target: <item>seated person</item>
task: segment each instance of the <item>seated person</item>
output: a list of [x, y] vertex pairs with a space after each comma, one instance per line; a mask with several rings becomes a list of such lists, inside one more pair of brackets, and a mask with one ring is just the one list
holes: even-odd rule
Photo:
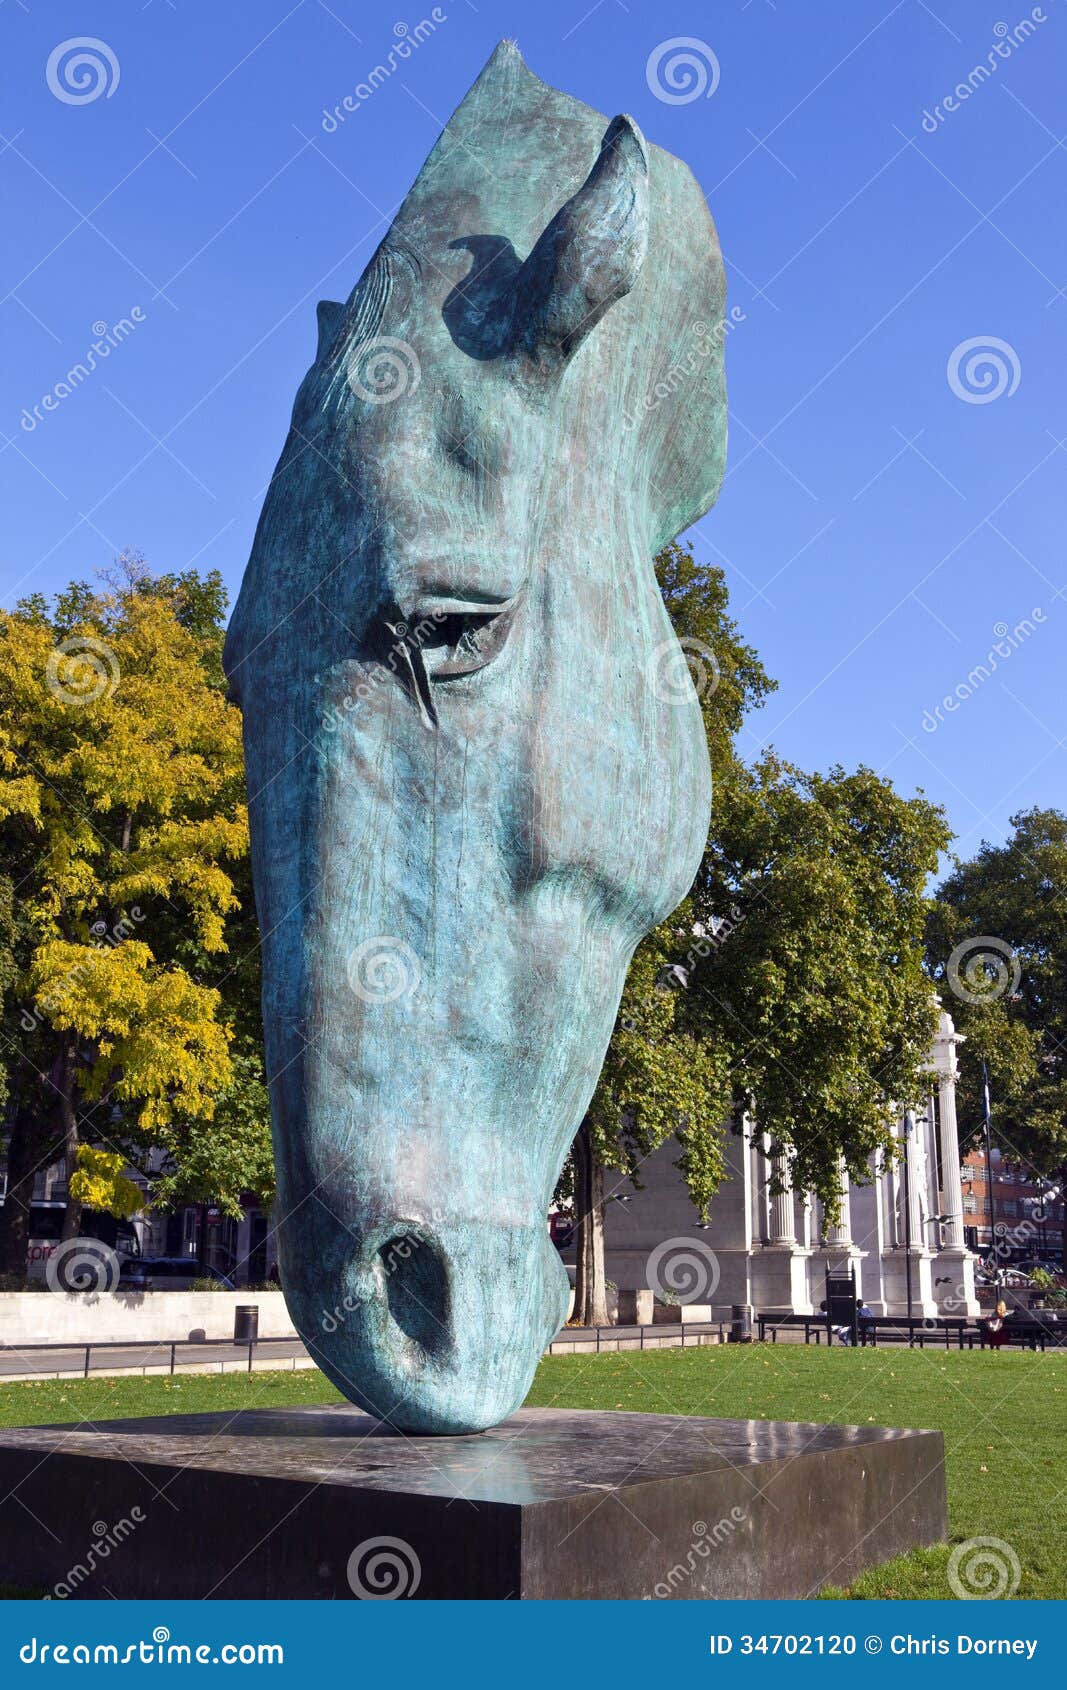
[[993, 1348], [998, 1349], [1009, 1342], [1009, 1333], [1006, 1326], [1007, 1306], [1002, 1300], [996, 1304], [995, 1314], [984, 1323], [986, 1345]]

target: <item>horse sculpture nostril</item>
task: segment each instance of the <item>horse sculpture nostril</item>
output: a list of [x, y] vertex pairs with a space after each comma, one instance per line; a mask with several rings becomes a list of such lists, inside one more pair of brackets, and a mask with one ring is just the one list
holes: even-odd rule
[[[352, 1248], [357, 1224], [341, 1222], [333, 1207], [322, 1206], [315, 1252], [306, 1258], [295, 1256], [285, 1284], [297, 1327], [326, 1377], [363, 1410], [403, 1431], [448, 1436], [475, 1434], [506, 1419], [526, 1397], [540, 1354], [558, 1332], [566, 1316], [568, 1277], [535, 1202], [522, 1221], [433, 1212], [433, 1221], [412, 1215], [401, 1194], [383, 1193], [374, 1204], [374, 1220]], [[322, 1310], [317, 1280], [324, 1263], [340, 1294], [332, 1312]], [[494, 1210], [494, 1192], [482, 1191], [483, 1207]]]
[[445, 1359], [453, 1347], [451, 1292], [449, 1266], [439, 1247], [421, 1230], [397, 1233], [380, 1246], [378, 1255], [384, 1277], [389, 1315], [402, 1334], [428, 1357], [439, 1362]]

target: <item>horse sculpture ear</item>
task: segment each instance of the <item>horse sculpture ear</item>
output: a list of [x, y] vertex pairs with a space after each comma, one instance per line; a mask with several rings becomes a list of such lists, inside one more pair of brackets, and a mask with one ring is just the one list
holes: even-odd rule
[[318, 341], [315, 361], [320, 361], [331, 345], [345, 310], [344, 305], [331, 301], [323, 300], [317, 304], [317, 319]]
[[559, 210], [540, 237], [516, 278], [514, 330], [516, 348], [538, 365], [561, 368], [609, 308], [633, 288], [646, 256], [648, 232], [648, 157], [643, 135], [626, 115], [614, 118], [605, 134], [597, 160], [581, 189]]

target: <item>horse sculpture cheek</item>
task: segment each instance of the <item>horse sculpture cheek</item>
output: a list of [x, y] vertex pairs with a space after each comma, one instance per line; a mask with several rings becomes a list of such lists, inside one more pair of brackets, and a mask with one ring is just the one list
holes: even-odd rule
[[[605, 120], [538, 83], [508, 45], [498, 50], [435, 150], [348, 306], [320, 306], [320, 342], [263, 515], [226, 650], [227, 670], [244, 706], [254, 873], [263, 938], [264, 1010], [278, 1176], [282, 1281], [296, 1324], [324, 1370], [350, 1399], [401, 1428], [439, 1433], [479, 1431], [515, 1409], [566, 1310], [567, 1281], [544, 1222], [558, 1172], [594, 1089], [634, 946], [687, 892], [706, 836], [710, 789], [703, 724], [650, 569], [653, 551], [711, 504], [721, 473], [724, 425], [720, 345], [702, 349], [685, 393], [662, 408], [641, 403], [686, 336], [722, 321], [722, 269], [706, 209], [683, 166], [646, 146], [629, 119]], [[384, 340], [406, 348], [420, 377], [382, 403], [365, 385]]]
[[297, 1062], [277, 1056], [280, 1133], [300, 1145], [281, 1180], [284, 1282], [301, 1331], [333, 1382], [370, 1411], [413, 1430], [474, 1430], [497, 1421], [522, 1399], [538, 1355], [565, 1317], [567, 1285], [543, 1222], [555, 1179], [596, 1080], [634, 942], [687, 889], [703, 840], [691, 817], [706, 812], [699, 710], [680, 710], [693, 768], [681, 802], [664, 763], [634, 755], [646, 739], [663, 739], [661, 712], [639, 655], [617, 674], [598, 644], [589, 653], [577, 687], [563, 685], [567, 663], [540, 662], [541, 693], [526, 694], [532, 639], [524, 626], [503, 670], [491, 666], [438, 704], [437, 727], [424, 723], [395, 677], [322, 735], [307, 811], [297, 816], [275, 804], [267, 833], [279, 842], [287, 828], [310, 840], [313, 870], [291, 895], [299, 911], [306, 1042]]

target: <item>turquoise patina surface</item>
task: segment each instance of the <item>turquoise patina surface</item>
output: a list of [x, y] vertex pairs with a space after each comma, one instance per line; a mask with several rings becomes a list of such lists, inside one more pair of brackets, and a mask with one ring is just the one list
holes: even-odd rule
[[347, 304], [320, 304], [318, 354], [298, 394], [227, 641], [226, 668], [244, 711], [256, 895], [263, 935], [264, 1009], [279, 1183], [280, 1257], [284, 1290], [297, 1326], [331, 1380], [356, 1404], [404, 1429], [473, 1432], [503, 1420], [523, 1399], [541, 1351], [566, 1316], [567, 1279], [545, 1227], [553, 1185], [597, 1080], [633, 947], [688, 891], [707, 833], [711, 781], [699, 708], [656, 587], [652, 555], [713, 503], [725, 447], [722, 260], [704, 199], [686, 166], [646, 142], [629, 118], [606, 118], [536, 79], [510, 43], [501, 44], [446, 128]]

